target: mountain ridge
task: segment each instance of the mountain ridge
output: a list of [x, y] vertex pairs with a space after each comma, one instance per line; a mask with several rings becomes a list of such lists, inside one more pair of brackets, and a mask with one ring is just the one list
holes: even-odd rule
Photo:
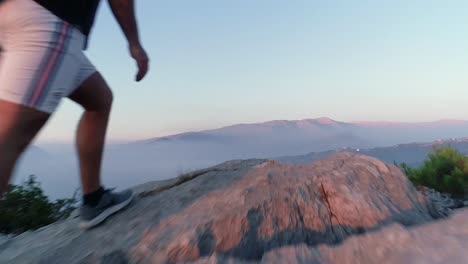
[[302, 155], [278, 157], [272, 159], [282, 162], [296, 164], [305, 163], [318, 160], [344, 151], [362, 154], [365, 155], [376, 158], [389, 163], [403, 163], [403, 162], [412, 167], [416, 167], [422, 164], [434, 147], [438, 147], [444, 145], [453, 147], [465, 155], [468, 155], [468, 137], [465, 138], [443, 139], [430, 142], [418, 142], [401, 144], [385, 147], [379, 147], [363, 149], [353, 148], [347, 148], [324, 151], [325, 152], [313, 152]]
[[253, 123], [242, 123], [220, 127], [220, 128], [209, 129], [197, 131], [190, 131], [163, 136], [144, 139], [134, 141], [126, 144], [143, 143], [154, 143], [159, 141], [163, 141], [183, 138], [187, 136], [192, 136], [196, 134], [209, 134], [228, 131], [226, 130], [236, 130], [238, 133], [240, 129], [257, 128], [292, 127], [304, 127], [308, 125], [311, 126], [315, 125], [323, 128], [332, 127], [352, 127], [356, 128], [361, 127], [371, 127], [376, 128], [388, 126], [392, 127], [413, 126], [419, 127], [420, 126], [439, 126], [452, 125], [459, 126], [468, 125], [468, 120], [454, 119], [442, 119], [434, 121], [414, 122], [386, 121], [354, 121], [348, 122], [342, 121], [338, 121], [328, 117], [321, 117], [317, 118], [313, 118], [292, 120], [275, 120]]
[[[317, 118], [292, 121], [280, 120], [251, 125], [245, 124], [197, 132], [188, 132], [166, 137], [155, 138], [123, 144], [106, 146], [102, 169], [103, 181], [112, 186], [121, 188], [146, 182], [156, 175], [162, 180], [175, 177], [181, 173], [214, 165], [228, 160], [295, 156], [299, 154], [319, 152], [346, 148], [355, 149], [365, 149], [417, 142], [431, 142], [441, 139], [468, 137], [468, 122], [451, 125], [442, 125], [438, 124], [431, 126], [416, 125], [369, 127], [336, 121], [329, 118]], [[48, 193], [63, 195], [73, 192], [78, 184], [78, 172], [76, 157], [67, 153], [67, 155], [58, 155], [57, 161], [47, 160], [52, 166], [28, 157], [20, 167], [21, 177], [33, 173], [41, 176]], [[419, 149], [415, 152], [399, 152], [391, 149], [388, 154], [376, 156], [392, 163], [394, 155], [405, 153], [397, 161], [419, 164], [429, 148]], [[59, 190], [56, 186], [62, 186]]]

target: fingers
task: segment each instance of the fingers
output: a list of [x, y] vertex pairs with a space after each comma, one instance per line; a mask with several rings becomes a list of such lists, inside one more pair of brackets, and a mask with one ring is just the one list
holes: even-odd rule
[[145, 59], [138, 60], [138, 72], [136, 76], [136, 81], [138, 82], [142, 80], [146, 75], [148, 71], [148, 60], [147, 58]]
[[130, 48], [130, 53], [132, 57], [136, 62], [138, 67], [138, 71], [134, 79], [138, 82], [142, 80], [146, 75], [148, 71], [149, 65], [149, 60], [148, 56], [146, 52], [142, 47], [142, 46], [138, 44], [139, 45], [131, 45]]

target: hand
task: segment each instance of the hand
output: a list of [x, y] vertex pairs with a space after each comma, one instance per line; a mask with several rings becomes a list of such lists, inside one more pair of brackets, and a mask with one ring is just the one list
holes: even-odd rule
[[132, 57], [136, 61], [138, 68], [138, 72], [136, 76], [136, 81], [138, 82], [142, 80], [145, 76], [148, 71], [149, 65], [149, 59], [146, 52], [141, 45], [137, 44], [139, 45], [134, 45], [130, 46], [130, 53]]

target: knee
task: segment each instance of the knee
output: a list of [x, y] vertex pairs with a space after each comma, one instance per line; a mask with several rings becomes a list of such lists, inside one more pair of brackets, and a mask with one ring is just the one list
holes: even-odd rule
[[99, 112], [110, 112], [113, 102], [113, 94], [110, 88], [100, 74], [95, 74], [87, 80], [75, 91], [68, 97], [83, 107], [86, 111]]
[[87, 102], [83, 104], [82, 105], [86, 111], [98, 112], [105, 113], [109, 113], [111, 110], [114, 98], [112, 91], [109, 89], [104, 89], [97, 93], [96, 92], [95, 96], [90, 103]]
[[110, 89], [106, 89], [106, 92], [102, 95], [101, 104], [100, 109], [101, 107], [101, 111], [110, 112], [113, 103], [114, 97], [113, 93]]

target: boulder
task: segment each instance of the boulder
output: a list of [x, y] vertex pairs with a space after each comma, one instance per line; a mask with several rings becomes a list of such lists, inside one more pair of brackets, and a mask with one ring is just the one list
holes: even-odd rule
[[431, 219], [422, 198], [399, 169], [375, 159], [350, 153], [342, 153], [333, 157], [313, 163], [300, 165], [286, 164], [269, 161], [253, 167], [229, 186], [205, 194], [196, 201], [179, 212], [159, 222], [146, 232], [139, 243], [132, 248], [130, 255], [133, 259], [146, 263], [169, 263], [193, 261], [198, 258], [216, 253], [244, 260], [261, 260], [265, 253], [277, 248], [298, 244], [305, 244], [311, 246], [322, 244], [334, 245], [353, 235], [375, 230], [386, 224], [397, 222], [407, 226], [423, 223]]

